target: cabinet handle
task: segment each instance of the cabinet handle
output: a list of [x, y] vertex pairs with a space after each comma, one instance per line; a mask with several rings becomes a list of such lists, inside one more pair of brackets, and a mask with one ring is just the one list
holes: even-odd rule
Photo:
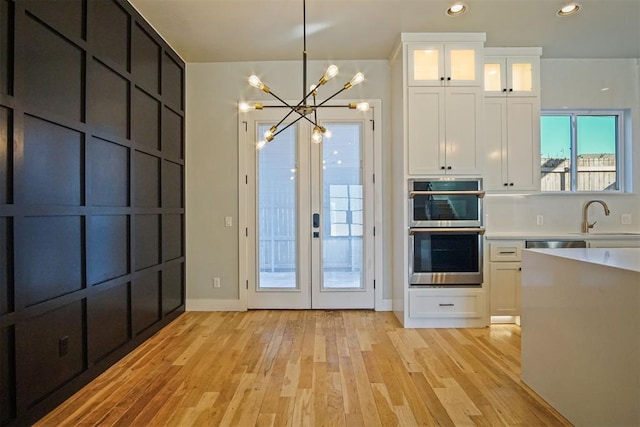
[[450, 81], [451, 79], [451, 77], [447, 77], [447, 81]]
[[450, 170], [453, 168], [450, 166], [448, 166], [447, 169]]
[[515, 184], [513, 183], [509, 183], [509, 186], [513, 186]]
[[499, 251], [499, 254], [502, 255], [510, 254], [514, 254], [517, 252], [513, 251]]
[[502, 92], [507, 92], [507, 89], [505, 88], [503, 88]]
[[443, 81], [446, 79], [444, 77], [440, 77], [440, 80]]
[[513, 89], [511, 88], [510, 87], [509, 92], [513, 92]]
[[507, 186], [508, 186], [508, 183], [505, 183], [502, 185]]
[[441, 166], [441, 170], [445, 170], [445, 166]]
[[444, 307], [452, 307], [455, 305], [452, 303], [440, 303], [439, 306]]
[[519, 266], [518, 271], [522, 271], [522, 268], [520, 267]]

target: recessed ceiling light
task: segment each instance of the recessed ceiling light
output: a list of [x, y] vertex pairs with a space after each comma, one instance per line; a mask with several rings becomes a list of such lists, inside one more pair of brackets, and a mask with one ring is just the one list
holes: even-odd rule
[[446, 14], [449, 16], [457, 16], [461, 15], [466, 12], [467, 8], [466, 4], [459, 2], [457, 2], [452, 5], [446, 10]]
[[557, 11], [557, 15], [560, 16], [568, 16], [577, 13], [580, 9], [580, 4], [573, 2], [572, 2], [565, 5]]

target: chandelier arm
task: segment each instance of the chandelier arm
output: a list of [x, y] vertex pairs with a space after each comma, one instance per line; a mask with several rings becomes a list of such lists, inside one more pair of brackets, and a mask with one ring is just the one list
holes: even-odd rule
[[274, 137], [298, 122], [299, 121], [304, 118], [308, 120], [310, 120], [304, 116], [301, 115], [300, 117], [289, 123], [284, 127], [273, 134]]
[[[298, 121], [302, 118], [304, 118], [312, 124], [315, 125], [317, 124], [305, 116], [307, 115], [300, 112], [298, 109], [303, 103], [305, 99], [301, 100], [295, 107], [289, 104], [271, 91], [269, 93], [281, 102], [282, 104], [290, 109], [290, 112], [281, 119], [276, 126], [277, 127], [285, 121], [289, 116], [293, 112], [297, 113], [300, 117], [294, 121], [294, 123]], [[278, 134], [276, 133], [274, 136]]]
[[316, 108], [322, 107], [323, 105], [332, 99], [339, 94], [346, 90], [344, 87], [343, 87], [332, 95], [323, 101], [319, 104], [318, 104]]
[[302, 101], [295, 107], [294, 107], [285, 101], [277, 95], [271, 91], [268, 93], [278, 100], [285, 106], [289, 108], [293, 111], [296, 111], [296, 109], [300, 104]]
[[317, 114], [316, 96], [314, 91], [313, 100], [313, 104], [314, 122], [314, 126], [317, 126], [318, 121]]
[[[275, 126], [277, 128], [294, 112], [296, 112], [297, 111], [289, 106], [290, 110]], [[274, 136], [281, 132], [279, 130], [278, 132], [274, 134]], [[296, 122], [301, 119], [299, 117], [294, 123]], [[287, 127], [283, 128], [286, 129], [286, 128]]]

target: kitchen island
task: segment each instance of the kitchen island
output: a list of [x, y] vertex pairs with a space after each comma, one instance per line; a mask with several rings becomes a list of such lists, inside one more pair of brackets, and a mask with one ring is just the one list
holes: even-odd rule
[[640, 248], [582, 248], [578, 249], [546, 249], [524, 250], [522, 254], [522, 381], [577, 426], [640, 426]]

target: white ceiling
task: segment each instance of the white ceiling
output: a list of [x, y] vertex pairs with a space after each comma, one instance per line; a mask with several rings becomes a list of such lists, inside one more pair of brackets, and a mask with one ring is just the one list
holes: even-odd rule
[[[440, 0], [307, 0], [307, 48], [309, 60], [343, 60], [388, 59], [401, 32], [487, 32], [486, 46], [541, 46], [545, 58], [640, 58], [640, 0], [581, 0], [582, 9], [578, 14], [567, 17], [556, 17], [556, 11], [566, 0], [466, 0], [469, 10], [464, 15], [453, 18], [446, 15], [445, 8], [454, 1]], [[301, 59], [302, 53], [302, 0], [129, 0], [183, 58], [187, 62], [211, 62], [289, 60]]]

